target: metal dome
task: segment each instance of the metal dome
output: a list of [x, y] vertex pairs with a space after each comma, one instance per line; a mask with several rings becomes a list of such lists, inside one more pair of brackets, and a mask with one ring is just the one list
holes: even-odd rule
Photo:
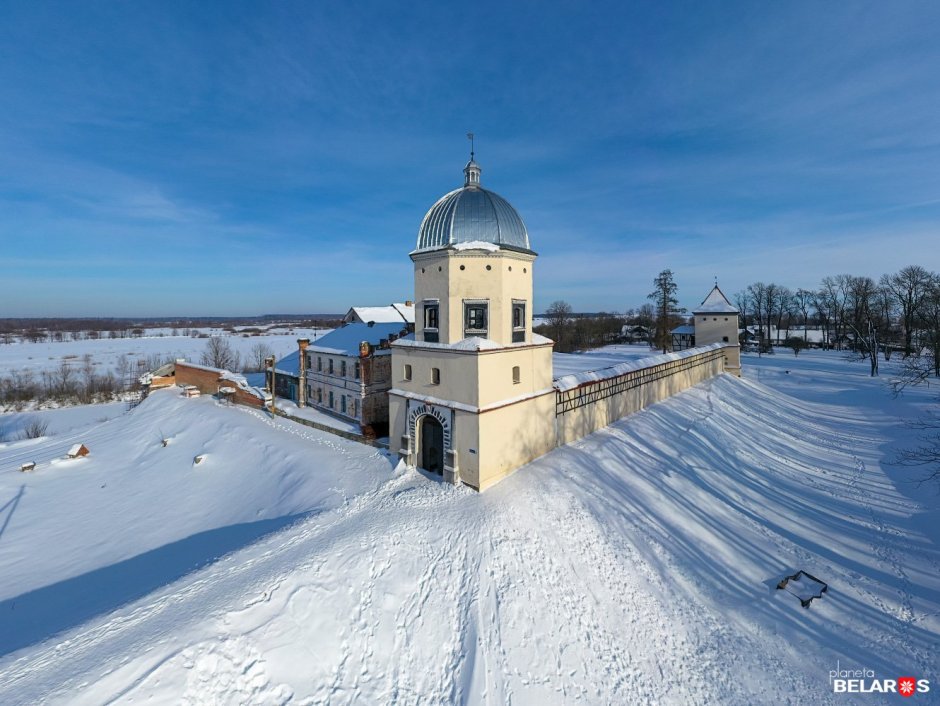
[[438, 200], [426, 214], [420, 226], [416, 250], [438, 249], [465, 243], [484, 242], [514, 249], [530, 250], [528, 235], [524, 223], [514, 208], [501, 196], [479, 186], [480, 167], [471, 159], [464, 170], [466, 179], [463, 187], [450, 192]]

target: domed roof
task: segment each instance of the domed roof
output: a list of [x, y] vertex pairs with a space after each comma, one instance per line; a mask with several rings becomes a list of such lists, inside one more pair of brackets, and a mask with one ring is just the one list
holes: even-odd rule
[[465, 183], [463, 187], [450, 192], [439, 199], [426, 214], [420, 226], [416, 250], [445, 248], [456, 245], [483, 242], [513, 249], [530, 250], [528, 235], [524, 223], [514, 208], [501, 196], [480, 186], [481, 167], [471, 158], [464, 169]]

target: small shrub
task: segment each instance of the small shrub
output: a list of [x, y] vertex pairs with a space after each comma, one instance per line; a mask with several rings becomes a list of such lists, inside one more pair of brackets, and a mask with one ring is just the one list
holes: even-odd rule
[[807, 343], [803, 338], [797, 337], [790, 337], [785, 340], [783, 345], [792, 350], [795, 356], [799, 355], [800, 351], [807, 347]]
[[45, 436], [48, 428], [48, 422], [39, 420], [29, 422], [22, 432], [22, 439], [36, 439]]

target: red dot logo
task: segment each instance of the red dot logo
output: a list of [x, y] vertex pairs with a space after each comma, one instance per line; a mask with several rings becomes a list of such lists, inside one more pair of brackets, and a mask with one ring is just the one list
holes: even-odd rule
[[916, 680], [912, 677], [899, 677], [897, 680], [897, 685], [898, 693], [905, 697], [910, 697], [915, 693], [916, 687]]

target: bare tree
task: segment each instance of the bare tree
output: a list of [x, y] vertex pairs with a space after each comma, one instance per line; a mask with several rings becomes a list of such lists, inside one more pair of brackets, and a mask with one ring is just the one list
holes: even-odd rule
[[934, 377], [940, 378], [940, 275], [934, 274], [931, 278], [930, 286], [920, 305], [919, 322], [924, 330], [925, 348], [918, 357], [925, 358], [925, 366], [930, 368]]
[[901, 312], [904, 341], [904, 357], [910, 356], [913, 351], [912, 339], [918, 313], [924, 298], [928, 293], [933, 278], [930, 272], [920, 266], [914, 265], [904, 268], [894, 275], [884, 275], [880, 281], [894, 296]]
[[213, 336], [208, 339], [206, 347], [202, 354], [200, 363], [210, 367], [234, 371], [238, 370], [240, 362], [240, 357], [226, 337], [220, 336]]
[[747, 286], [745, 292], [745, 296], [747, 307], [753, 312], [756, 322], [758, 330], [758, 354], [762, 353], [765, 347], [764, 338], [764, 314], [766, 307], [765, 302], [767, 298], [767, 286], [762, 282], [756, 282]]
[[776, 342], [779, 344], [781, 340], [781, 330], [785, 330], [784, 338], [788, 338], [792, 320], [795, 315], [796, 308], [793, 302], [793, 293], [788, 287], [780, 285], [773, 285], [777, 288], [775, 289], [776, 303], [776, 330], [777, 328]]
[[262, 342], [258, 342], [251, 347], [248, 358], [245, 363], [245, 367], [244, 372], [260, 372], [265, 370], [265, 360], [269, 357], [274, 354], [273, 349], [267, 344]]
[[562, 300], [557, 300], [549, 306], [546, 312], [547, 316], [547, 322], [552, 332], [553, 339], [560, 342], [563, 336], [564, 331], [571, 318], [572, 312], [572, 307], [566, 302]]
[[803, 339], [805, 343], [808, 337], [807, 333], [809, 313], [809, 310], [813, 303], [814, 296], [812, 292], [803, 288], [799, 288], [793, 296], [793, 303], [796, 309], [802, 315], [803, 333]]

